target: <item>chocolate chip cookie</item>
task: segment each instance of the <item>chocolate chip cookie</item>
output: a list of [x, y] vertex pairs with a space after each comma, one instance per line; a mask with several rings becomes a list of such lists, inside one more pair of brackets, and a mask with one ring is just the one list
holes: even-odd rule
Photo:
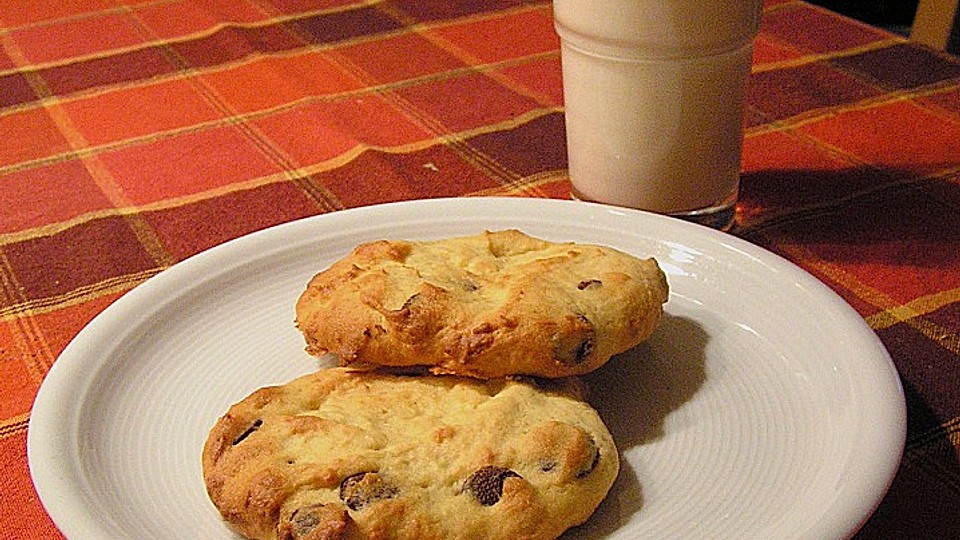
[[619, 457], [610, 434], [595, 411], [581, 398], [576, 380], [534, 381], [510, 379], [488, 381], [452, 376], [412, 376], [337, 368], [323, 369], [280, 386], [262, 388], [234, 406], [215, 424], [203, 449], [203, 475], [211, 499], [229, 524], [248, 538], [294, 540], [373, 538], [410, 539], [544, 539], [557, 537], [567, 529], [588, 519], [608, 492], [619, 470]]
[[518, 374], [552, 378], [584, 374], [606, 363], [611, 357], [638, 344], [652, 333], [660, 318], [669, 292], [665, 276], [654, 259], [641, 259], [609, 247], [544, 241], [512, 229], [471, 236], [424, 242], [384, 240], [365, 244], [312, 278], [296, 304], [296, 323], [306, 339], [308, 352], [317, 355], [333, 353], [343, 365], [430, 366], [433, 373], [462, 375], [486, 379]]

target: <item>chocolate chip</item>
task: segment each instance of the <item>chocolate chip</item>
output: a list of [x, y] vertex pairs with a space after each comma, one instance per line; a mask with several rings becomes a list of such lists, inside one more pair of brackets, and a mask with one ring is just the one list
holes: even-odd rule
[[389, 310], [384, 313], [388, 319], [397, 324], [406, 325], [414, 323], [423, 313], [423, 304], [424, 296], [421, 292], [417, 292], [408, 297], [398, 309], [393, 310]]
[[599, 462], [600, 458], [600, 451], [595, 441], [592, 437], [588, 437], [588, 444], [589, 448], [588, 453], [589, 458], [582, 468], [577, 471], [576, 476], [578, 478], [583, 478], [589, 475], [595, 469]]
[[291, 516], [292, 532], [294, 538], [300, 538], [304, 537], [314, 530], [320, 522], [320, 517], [317, 511], [324, 505], [316, 504], [297, 509]]
[[392, 498], [398, 494], [399, 490], [383, 480], [382, 476], [375, 472], [362, 472], [345, 478], [341, 483], [339, 491], [340, 499], [352, 510], [357, 511], [376, 501]]
[[280, 538], [296, 540], [316, 540], [338, 538], [342, 537], [346, 529], [348, 518], [345, 511], [328, 504], [315, 504], [298, 508], [291, 516], [288, 530], [289, 534], [284, 534], [285, 531], [281, 530]]
[[539, 462], [539, 467], [542, 472], [550, 472], [556, 469], [558, 464], [556, 460], [548, 459], [544, 459]]
[[595, 330], [591, 321], [583, 314], [577, 313], [568, 316], [566, 320], [573, 323], [569, 325], [567, 334], [555, 341], [554, 352], [554, 358], [564, 365], [569, 366], [576, 366], [589, 359], [595, 348]]
[[256, 431], [260, 428], [263, 422], [262, 419], [258, 419], [253, 422], [251, 426], [249, 427], [243, 432], [233, 440], [232, 445], [237, 445]]
[[387, 311], [383, 313], [391, 323], [399, 326], [409, 339], [431, 339], [439, 330], [438, 306], [442, 305], [449, 293], [445, 290], [427, 283], [422, 286], [420, 291], [413, 294], [407, 298], [399, 309]]
[[415, 293], [407, 299], [401, 307], [399, 311], [410, 311], [418, 302], [422, 300], [422, 297], [420, 293]]
[[594, 287], [598, 287], [602, 285], [602, 281], [597, 279], [591, 279], [587, 280], [583, 280], [579, 282], [578, 287], [579, 290], [584, 290], [588, 288]]
[[579, 364], [588, 358], [592, 352], [594, 347], [594, 341], [592, 337], [588, 337], [582, 340], [576, 349], [574, 355], [574, 363]]
[[529, 432], [529, 446], [535, 449], [531, 455], [540, 472], [557, 476], [562, 482], [585, 478], [596, 469], [600, 461], [600, 449], [593, 436], [578, 426], [555, 421], [551, 421], [540, 425]]
[[520, 475], [510, 469], [493, 466], [486, 466], [477, 470], [468, 477], [464, 485], [464, 490], [469, 491], [477, 500], [481, 505], [488, 506], [496, 504], [500, 499], [502, 495], [504, 480], [509, 477], [515, 477], [520, 478]]

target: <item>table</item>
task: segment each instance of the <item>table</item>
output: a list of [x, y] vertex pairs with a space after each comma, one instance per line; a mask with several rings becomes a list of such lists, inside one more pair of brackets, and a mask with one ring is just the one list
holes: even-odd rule
[[[0, 7], [0, 446], [0, 481], [3, 503], [0, 538], [59, 538], [31, 484], [25, 450], [32, 400], [58, 354], [87, 322], [127, 292], [178, 261], [238, 236], [280, 223], [341, 209], [408, 199], [489, 195], [568, 198], [559, 56], [549, 1], [175, 0], [1, 2]], [[796, 262], [836, 291], [860, 313], [887, 346], [901, 375], [908, 405], [908, 435], [902, 464], [886, 498], [856, 538], [960, 538], [960, 190], [960, 60], [798, 0], [767, 0], [749, 85], [741, 199], [734, 234]]]

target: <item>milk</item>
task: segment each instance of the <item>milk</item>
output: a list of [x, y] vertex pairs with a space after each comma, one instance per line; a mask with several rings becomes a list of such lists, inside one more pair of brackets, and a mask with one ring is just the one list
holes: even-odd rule
[[752, 41], [759, 26], [760, 0], [554, 0], [554, 14], [561, 45], [569, 166], [572, 193], [578, 198], [670, 214], [726, 211], [731, 217], [739, 183], [744, 92], [752, 55]]

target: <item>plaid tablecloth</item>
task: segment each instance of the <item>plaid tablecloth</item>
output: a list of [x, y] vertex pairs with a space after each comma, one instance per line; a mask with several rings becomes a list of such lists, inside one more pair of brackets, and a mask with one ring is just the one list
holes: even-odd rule
[[[450, 196], [501, 195], [568, 198], [559, 56], [549, 2], [512, 0], [463, 1], [417, 0], [94, 0], [21, 2], [0, 0], [0, 501], [0, 538], [55, 538], [59, 535], [39, 502], [28, 473], [25, 444], [33, 398], [58, 354], [89, 320], [126, 292], [183, 258], [244, 234], [301, 217], [389, 201]], [[960, 538], [960, 74], [959, 60], [802, 2], [769, 0], [765, 7], [748, 94], [742, 192], [734, 234], [789, 258], [829, 285], [858, 310], [891, 351], [908, 398], [909, 428], [904, 460], [888, 495], [857, 538]]]

